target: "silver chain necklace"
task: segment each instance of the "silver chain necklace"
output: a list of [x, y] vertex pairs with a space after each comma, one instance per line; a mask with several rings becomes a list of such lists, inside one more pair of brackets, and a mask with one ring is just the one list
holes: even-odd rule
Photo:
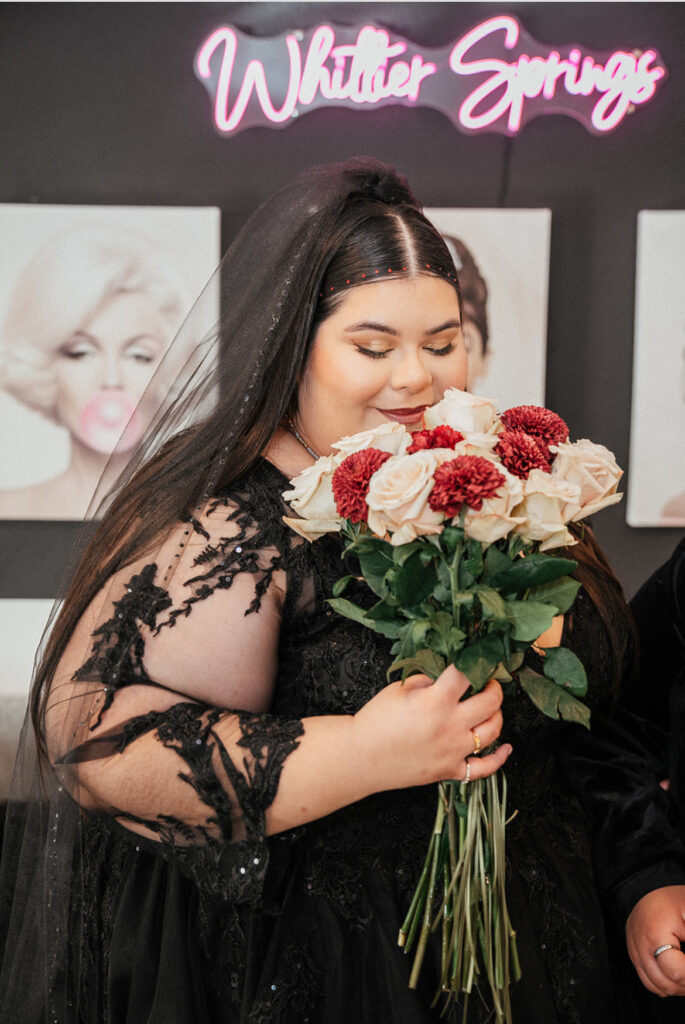
[[288, 426], [288, 430], [315, 460], [320, 457], [307, 443], [299, 432], [290, 416], [286, 414], [286, 419]]

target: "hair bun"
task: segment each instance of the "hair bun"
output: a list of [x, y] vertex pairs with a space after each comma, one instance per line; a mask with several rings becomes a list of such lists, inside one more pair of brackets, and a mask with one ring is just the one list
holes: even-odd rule
[[347, 172], [351, 180], [350, 195], [376, 200], [389, 205], [404, 204], [420, 209], [420, 204], [412, 192], [405, 177], [397, 173], [393, 167], [371, 158], [360, 158], [356, 161], [349, 161]]

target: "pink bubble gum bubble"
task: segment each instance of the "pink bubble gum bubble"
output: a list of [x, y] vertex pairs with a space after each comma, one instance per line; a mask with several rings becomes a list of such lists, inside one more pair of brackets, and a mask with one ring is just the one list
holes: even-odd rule
[[82, 441], [95, 451], [106, 454], [129, 451], [140, 442], [143, 432], [143, 427], [136, 412], [136, 406], [130, 397], [123, 392], [115, 390], [102, 390], [85, 404], [79, 420], [79, 435]]

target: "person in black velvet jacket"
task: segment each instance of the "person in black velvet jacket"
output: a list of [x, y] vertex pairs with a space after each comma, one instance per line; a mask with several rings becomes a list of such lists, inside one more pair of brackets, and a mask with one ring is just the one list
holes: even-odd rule
[[685, 997], [685, 899], [685, 537], [668, 560], [641, 587], [630, 604], [636, 620], [639, 648], [636, 672], [623, 693], [618, 711], [609, 721], [593, 723], [593, 733], [579, 737], [574, 754], [566, 764], [588, 815], [594, 820], [596, 869], [611, 918], [625, 927], [628, 954], [647, 992], [639, 994], [641, 1020], [666, 1023], [685, 1020], [685, 1000], [669, 997]]

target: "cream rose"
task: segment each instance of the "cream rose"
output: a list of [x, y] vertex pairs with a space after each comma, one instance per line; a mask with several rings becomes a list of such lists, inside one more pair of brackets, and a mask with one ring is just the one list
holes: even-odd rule
[[523, 483], [524, 501], [512, 511], [514, 515], [524, 520], [516, 527], [515, 532], [531, 540], [541, 541], [540, 547], [541, 551], [577, 543], [565, 525], [580, 508], [580, 489], [578, 485], [537, 469], [533, 469]]
[[507, 536], [524, 522], [523, 517], [513, 513], [523, 500], [523, 481], [507, 471], [505, 467], [498, 463], [497, 470], [506, 478], [506, 484], [500, 487], [494, 497], [484, 499], [480, 510], [467, 509], [464, 521], [465, 534], [480, 542], [488, 544]]
[[494, 449], [498, 442], [498, 436], [495, 434], [475, 433], [470, 433], [465, 440], [457, 443], [454, 448], [453, 457], [457, 455], [471, 455], [484, 457], [498, 463], [498, 469], [500, 460], [494, 453]]
[[284, 492], [283, 497], [302, 518], [284, 518], [284, 522], [300, 535], [311, 541], [328, 532], [338, 532], [342, 521], [338, 515], [332, 489], [332, 478], [335, 470], [342, 460], [342, 456], [326, 456], [320, 458], [290, 481], [291, 489]]
[[551, 451], [557, 454], [552, 469], [552, 476], [562, 478], [578, 486], [580, 492], [579, 503], [580, 507], [568, 518], [577, 521], [621, 500], [622, 494], [617, 492], [618, 483], [623, 474], [612, 452], [605, 447], [585, 439], [571, 443], [567, 443], [551, 446]]
[[387, 460], [372, 477], [366, 499], [369, 510], [368, 525], [375, 534], [382, 537], [389, 531], [391, 543], [395, 546], [412, 541], [418, 536], [440, 532], [444, 519], [444, 514], [433, 511], [428, 504], [428, 497], [433, 487], [433, 475], [437, 466], [455, 455], [450, 449], [422, 450], [411, 455], [400, 455]]
[[453, 388], [446, 391], [442, 400], [425, 411], [424, 418], [425, 425], [430, 428], [443, 424], [465, 433], [477, 433], [482, 434], [493, 433], [500, 424], [494, 401]]
[[411, 435], [401, 423], [387, 421], [374, 428], [343, 438], [332, 445], [333, 450], [342, 453], [342, 458], [367, 448], [375, 448], [393, 455], [399, 455], [404, 453], [411, 443]]

